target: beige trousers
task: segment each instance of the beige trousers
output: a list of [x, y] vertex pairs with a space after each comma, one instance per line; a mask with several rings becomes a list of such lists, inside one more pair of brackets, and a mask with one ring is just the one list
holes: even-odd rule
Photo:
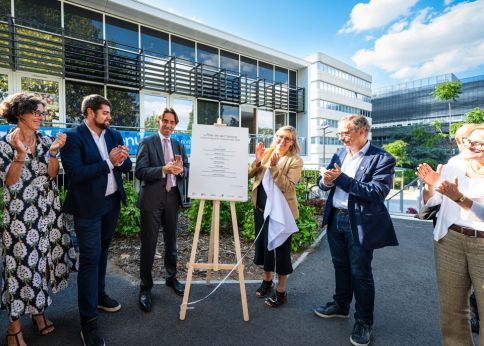
[[[473, 345], [470, 323], [470, 314], [469, 299], [471, 287], [474, 287], [479, 313], [484, 317], [484, 238], [474, 238], [449, 230], [447, 235], [435, 244], [435, 256], [440, 305], [440, 324], [444, 346], [462, 346]], [[480, 345], [484, 346], [484, 324], [480, 323]]]

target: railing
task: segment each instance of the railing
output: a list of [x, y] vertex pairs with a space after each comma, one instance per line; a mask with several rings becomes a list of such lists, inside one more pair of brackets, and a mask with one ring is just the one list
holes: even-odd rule
[[[387, 197], [385, 201], [387, 208], [389, 212], [392, 212], [390, 205], [392, 200], [395, 201], [394, 197], [395, 198], [398, 198], [398, 207], [397, 211], [400, 213], [406, 213], [406, 209], [404, 212], [405, 199], [404, 198], [404, 192], [410, 187], [414, 185], [419, 179], [420, 178], [415, 178], [409, 183], [403, 186], [400, 190], [393, 194], [389, 197]], [[415, 207], [416, 210], [420, 209], [421, 205], [421, 203], [420, 198], [416, 198], [415, 203], [416, 201]], [[413, 206], [410, 207], [413, 208]]]
[[[253, 155], [255, 152], [256, 147], [259, 142], [263, 143], [265, 148], [269, 148], [273, 141], [273, 135], [249, 135], [249, 154]], [[301, 151], [298, 155], [305, 156], [306, 154], [306, 143], [307, 141], [305, 137], [298, 137], [298, 142], [301, 149]]]
[[173, 93], [222, 101], [227, 101], [242, 104], [246, 103], [271, 109], [279, 109], [297, 113], [305, 111], [305, 89], [291, 86], [285, 83], [271, 83], [264, 79], [253, 80], [239, 73], [231, 73], [226, 70], [172, 56], [161, 56], [156, 53], [134, 47], [125, 46], [115, 42], [89, 39], [89, 41], [73, 37], [63, 29], [44, 26], [40, 28], [26, 21], [7, 16], [0, 19], [0, 67], [16, 70], [28, 71], [126, 87], [139, 88], [162, 92]]

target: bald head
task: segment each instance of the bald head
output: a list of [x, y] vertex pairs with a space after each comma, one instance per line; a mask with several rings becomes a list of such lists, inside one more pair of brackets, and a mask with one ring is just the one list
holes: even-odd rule
[[464, 150], [463, 139], [467, 138], [470, 135], [477, 125], [478, 124], [465, 124], [458, 128], [455, 134], [455, 139], [461, 153]]

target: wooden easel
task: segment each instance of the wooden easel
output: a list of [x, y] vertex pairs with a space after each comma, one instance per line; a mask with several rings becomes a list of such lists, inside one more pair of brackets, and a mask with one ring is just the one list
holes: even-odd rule
[[[240, 244], [236, 214], [235, 202], [230, 200], [230, 207], [235, 246], [236, 258], [236, 263], [231, 264], [223, 263], [219, 263], [219, 236], [220, 214], [220, 200], [213, 200], [212, 219], [209, 246], [208, 260], [207, 263], [196, 263], [196, 256], [204, 208], [206, 200], [201, 198], [198, 212], [191, 254], [188, 266], [187, 278], [185, 284], [185, 289], [180, 314], [180, 320], [184, 320], [186, 316], [187, 305], [189, 297], [191, 282], [194, 269], [207, 269], [206, 284], [210, 285], [212, 270], [216, 271], [221, 270], [230, 270], [237, 265], [243, 314], [243, 320], [248, 322], [249, 318], [244, 276], [244, 266], [241, 262], [241, 255]], [[224, 126], [219, 117], [215, 126]]]

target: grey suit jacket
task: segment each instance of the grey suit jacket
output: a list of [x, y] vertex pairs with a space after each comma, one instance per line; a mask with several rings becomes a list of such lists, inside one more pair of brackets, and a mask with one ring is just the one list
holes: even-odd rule
[[[163, 149], [160, 137], [158, 133], [143, 139], [138, 148], [135, 173], [136, 178], [141, 181], [141, 186], [138, 198], [138, 206], [141, 210], [152, 211], [160, 207], [162, 199], [166, 191], [166, 177], [163, 177], [162, 167], [165, 166]], [[182, 174], [176, 176], [176, 182], [180, 195], [180, 206], [182, 206], [183, 196], [186, 194], [185, 189], [185, 179], [188, 179], [189, 165], [185, 149], [183, 144], [172, 137], [170, 141], [172, 146], [173, 154], [182, 156], [184, 171]]]

